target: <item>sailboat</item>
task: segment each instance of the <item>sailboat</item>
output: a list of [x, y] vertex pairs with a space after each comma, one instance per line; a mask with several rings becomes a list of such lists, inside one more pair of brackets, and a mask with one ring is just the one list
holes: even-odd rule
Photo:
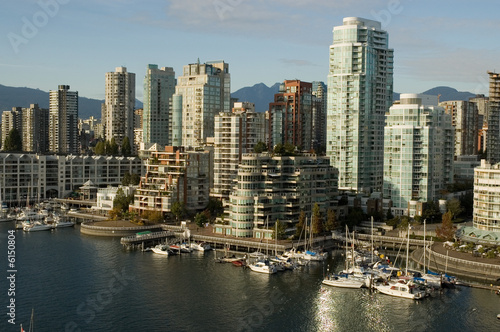
[[[248, 265], [248, 266], [252, 271], [261, 273], [272, 274], [276, 273], [278, 271], [276, 266], [274, 263], [270, 262], [267, 255], [269, 242], [266, 239], [266, 255], [259, 259], [253, 263]], [[268, 226], [268, 218], [267, 216], [266, 226]], [[253, 253], [249, 255], [252, 257], [253, 256], [251, 255], [256, 253]]]
[[[32, 309], [31, 317], [30, 322], [30, 324], [28, 332], [34, 332], [34, 309]], [[20, 324], [20, 331], [22, 332], [26, 332], [23, 328], [22, 324]]]
[[348, 245], [347, 240], [348, 242], [348, 229], [346, 225], [346, 239], [345, 246], [346, 250], [345, 261], [345, 270], [344, 273], [336, 274], [331, 274], [327, 272], [327, 276], [323, 279], [322, 283], [326, 285], [331, 286], [345, 288], [360, 288], [364, 286], [366, 282], [366, 278], [362, 277], [355, 276], [349, 273], [345, 272], [349, 270]]
[[0, 221], [9, 221], [13, 220], [11, 219], [7, 216], [8, 209], [8, 206], [3, 202], [2, 197], [2, 189], [0, 186]]
[[[426, 292], [420, 289], [414, 284], [412, 280], [398, 279], [400, 280], [386, 282], [377, 286], [376, 287], [377, 291], [384, 294], [402, 298], [413, 299], [417, 300], [426, 297]], [[407, 241], [406, 256], [406, 261], [405, 276], [408, 276], [409, 245], [410, 225], [408, 225]]]
[[[312, 249], [312, 219], [311, 217], [310, 228], [310, 233], [309, 250], [306, 250], [303, 257], [305, 260], [314, 261], [321, 261], [325, 260], [328, 256], [328, 252], [322, 253], [318, 252]], [[306, 226], [307, 224], [307, 217], [306, 219]]]

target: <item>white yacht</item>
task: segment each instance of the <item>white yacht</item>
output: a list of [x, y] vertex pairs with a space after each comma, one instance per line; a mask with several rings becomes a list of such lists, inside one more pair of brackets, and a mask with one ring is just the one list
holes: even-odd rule
[[306, 251], [303, 256], [303, 259], [311, 261], [323, 261], [328, 257], [328, 253], [327, 252], [321, 253], [314, 251]]
[[252, 271], [256, 272], [269, 274], [273, 274], [277, 272], [276, 266], [273, 264], [271, 264], [267, 261], [258, 261], [254, 263], [249, 265], [249, 267]]
[[61, 218], [57, 218], [53, 221], [52, 226], [54, 228], [61, 228], [68, 227], [72, 227], [76, 224], [72, 221], [70, 221], [66, 220], [66, 221], [59, 219]]
[[379, 292], [384, 294], [403, 298], [412, 299], [422, 299], [426, 295], [425, 291], [420, 290], [414, 285], [410, 282], [406, 282], [402, 280], [395, 282], [390, 282], [386, 283], [376, 286], [376, 288]]
[[337, 275], [333, 274], [326, 277], [325, 278], [322, 282], [324, 284], [330, 286], [346, 288], [355, 288], [355, 289], [363, 287], [365, 285], [366, 279], [352, 276], [351, 275], [343, 274]]
[[209, 244], [205, 243], [193, 243], [195, 242], [191, 243], [191, 248], [196, 251], [206, 251], [211, 250], [211, 248]]
[[169, 255], [167, 246], [162, 245], [156, 245], [155, 247], [151, 248], [151, 251], [153, 251], [153, 253], [164, 255], [168, 256]]
[[35, 211], [31, 210], [25, 210], [18, 214], [18, 215], [16, 219], [17, 221], [36, 220], [40, 220], [45, 218], [46, 216]]
[[24, 226], [23, 229], [24, 231], [29, 232], [52, 230], [52, 225], [47, 224], [40, 222], [39, 222], [32, 223], [34, 224]]

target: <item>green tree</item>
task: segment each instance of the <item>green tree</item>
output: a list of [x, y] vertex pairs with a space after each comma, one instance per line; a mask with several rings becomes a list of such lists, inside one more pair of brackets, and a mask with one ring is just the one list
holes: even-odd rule
[[408, 225], [410, 224], [410, 218], [407, 216], [402, 216], [402, 217], [398, 225], [398, 228], [405, 231], [408, 229]]
[[386, 215], [386, 220], [390, 220], [394, 218], [394, 216], [392, 212], [392, 210], [393, 209], [389, 208]]
[[299, 238], [301, 234], [304, 229], [305, 222], [306, 218], [305, 212], [302, 210], [301, 210], [299, 215], [299, 219], [297, 224], [296, 226], [296, 230], [295, 237], [298, 238]]
[[123, 186], [126, 186], [130, 185], [131, 179], [131, 174], [128, 172], [126, 172], [123, 177], [121, 182]]
[[422, 214], [422, 218], [427, 220], [428, 223], [438, 223], [440, 219], [441, 220], [442, 216], [441, 212], [440, 212], [438, 204], [433, 201], [430, 201], [425, 204]]
[[442, 224], [436, 228], [436, 235], [440, 238], [445, 241], [450, 241], [454, 239], [455, 229], [452, 222], [452, 213], [449, 211], [443, 215], [442, 218]]
[[359, 225], [362, 221], [367, 219], [367, 216], [360, 207], [354, 207], [353, 208], [349, 208], [349, 210], [348, 214], [346, 218], [346, 223], [349, 227], [350, 228], [354, 226]]
[[474, 192], [470, 191], [460, 197], [460, 201], [461, 205], [463, 208], [464, 209], [463, 214], [467, 216], [472, 216], [473, 212], [473, 193]]
[[147, 219], [150, 222], [154, 224], [156, 224], [164, 221], [164, 219], [163, 215], [161, 211], [148, 211], [145, 213], [143, 213], [143, 217]]
[[123, 212], [125, 212], [129, 210], [129, 206], [130, 204], [133, 200], [133, 196], [131, 195], [126, 196], [122, 188], [119, 188], [117, 192], [116, 196], [113, 201], [113, 208], [116, 208]]
[[140, 176], [137, 174], [133, 173], [132, 175], [131, 173], [130, 185], [139, 185], [140, 181]]
[[22, 150], [22, 140], [21, 136], [19, 132], [16, 128], [12, 128], [9, 132], [4, 142], [3, 149], [4, 151], [21, 152]]
[[253, 149], [255, 153], [261, 153], [267, 150], [267, 146], [264, 142], [260, 141], [258, 142], [257, 142]]
[[273, 152], [276, 154], [281, 155], [283, 155], [285, 153], [285, 149], [283, 145], [284, 144], [278, 143], [274, 146]]
[[122, 143], [121, 150], [123, 156], [127, 157], [132, 155], [132, 150], [129, 137], [127, 136], [125, 136]]
[[110, 147], [109, 155], [113, 155], [114, 156], [118, 155], [118, 150], [119, 150], [118, 146], [114, 137], [112, 137], [110, 142], [109, 149]]
[[106, 146], [104, 142], [100, 141], [96, 144], [95, 151], [94, 149], [96, 155], [105, 155], [106, 153]]
[[316, 202], [313, 207], [312, 216], [312, 231], [315, 235], [319, 234], [323, 232], [323, 219], [321, 214], [319, 205]]
[[207, 209], [210, 215], [211, 216], [215, 218], [216, 217], [221, 215], [224, 211], [223, 204], [221, 200], [216, 198], [210, 197], [209, 200], [209, 202], [206, 209]]
[[446, 202], [446, 207], [448, 212], [449, 211], [452, 215], [452, 220], [454, 219], [461, 214], [464, 210], [461, 205], [460, 200], [456, 198], [452, 198], [452, 199]]
[[208, 221], [207, 215], [204, 213], [197, 213], [195, 216], [194, 220], [197, 226], [200, 227], [204, 227], [204, 226]]
[[283, 145], [284, 151], [284, 155], [291, 156], [295, 155], [295, 152], [296, 146], [288, 142], [287, 142]]
[[180, 219], [186, 212], [186, 210], [183, 202], [182, 202], [177, 201], [172, 204], [171, 209], [172, 214], [176, 217], [178, 223], [179, 221], [180, 223]]
[[105, 146], [105, 155], [110, 155], [111, 153], [111, 145], [109, 140], [107, 140], [104, 142]]
[[325, 230], [328, 231], [332, 231], [336, 229], [337, 227], [337, 220], [335, 212], [333, 209], [328, 209], [327, 212], [327, 220], [325, 226]]
[[282, 222], [278, 219], [276, 221], [275, 231], [276, 229], [276, 234], [273, 234], [273, 238], [278, 238], [276, 239], [281, 240], [285, 238], [286, 230], [286, 223]]
[[109, 216], [112, 220], [116, 220], [121, 219], [122, 215], [123, 215], [123, 211], [119, 208], [117, 207], [113, 207], [109, 212], [108, 214]]

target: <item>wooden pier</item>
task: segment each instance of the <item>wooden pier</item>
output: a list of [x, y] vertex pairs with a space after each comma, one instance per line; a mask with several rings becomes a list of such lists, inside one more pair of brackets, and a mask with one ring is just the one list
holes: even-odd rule
[[[305, 243], [303, 241], [299, 242], [281, 241], [275, 244], [275, 240], [244, 239], [232, 237], [216, 235], [211, 236], [198, 234], [184, 227], [169, 225], [161, 225], [163, 231], [159, 232], [155, 232], [143, 235], [138, 234], [122, 237], [120, 243], [128, 249], [143, 249], [161, 243], [172, 244], [181, 241], [192, 241], [208, 243], [214, 249], [223, 249], [231, 251], [249, 253], [255, 251], [259, 251], [268, 254], [276, 253], [280, 254], [294, 247], [298, 250], [304, 250]], [[329, 236], [321, 236], [313, 239], [313, 247], [317, 248], [330, 249], [337, 246], [337, 242]]]

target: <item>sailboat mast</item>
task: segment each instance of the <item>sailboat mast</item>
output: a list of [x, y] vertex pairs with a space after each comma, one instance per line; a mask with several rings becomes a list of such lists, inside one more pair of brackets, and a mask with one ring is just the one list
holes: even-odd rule
[[[268, 249], [269, 243], [268, 239], [266, 239], [266, 255], [269, 255], [269, 253]], [[268, 230], [268, 226], [269, 216], [267, 216], [266, 223], [266, 230]], [[267, 233], [268, 232], [264, 233], [267, 234]]]
[[410, 231], [410, 224], [408, 224], [407, 244], [406, 261], [406, 267], [405, 274], [408, 275], [408, 270], [409, 254], [409, 247]]
[[373, 221], [374, 219], [372, 215], [371, 217], [371, 263], [373, 264], [374, 245], [373, 236], [374, 236], [373, 231]]
[[277, 222], [275, 222], [275, 256], [277, 256], [277, 234], [278, 236], [277, 231]]
[[348, 268], [348, 227], [346, 224], [346, 229], [345, 246], [346, 250], [345, 263], [345, 269], [347, 272]]
[[423, 236], [424, 241], [424, 245], [423, 262], [423, 272], [426, 273], [425, 265], [426, 255], [426, 219], [424, 219], [424, 238]]

